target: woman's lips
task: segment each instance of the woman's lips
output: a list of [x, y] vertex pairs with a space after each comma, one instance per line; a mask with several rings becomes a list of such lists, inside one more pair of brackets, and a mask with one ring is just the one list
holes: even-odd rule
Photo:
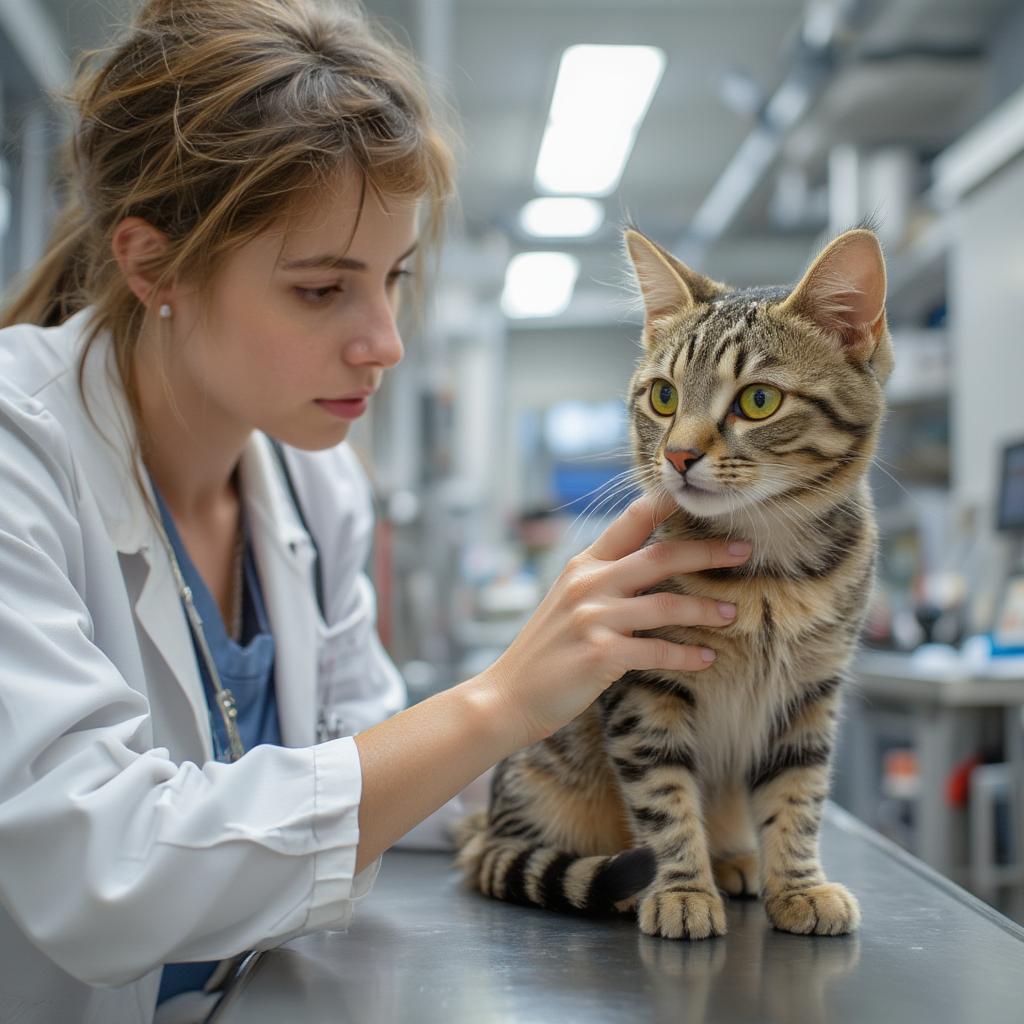
[[355, 419], [362, 415], [368, 407], [368, 397], [344, 399], [324, 399], [316, 400], [316, 404], [332, 415], [344, 419]]

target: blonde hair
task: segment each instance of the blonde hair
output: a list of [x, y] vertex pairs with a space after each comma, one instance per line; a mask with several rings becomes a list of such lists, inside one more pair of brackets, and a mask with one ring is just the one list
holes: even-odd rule
[[379, 196], [427, 199], [426, 248], [440, 240], [445, 202], [453, 192], [453, 160], [442, 125], [434, 118], [415, 62], [398, 43], [370, 25], [358, 3], [309, 0], [149, 0], [137, 13], [125, 37], [108, 48], [83, 54], [69, 97], [77, 111], [77, 127], [65, 150], [68, 195], [45, 255], [0, 315], [0, 326], [26, 322], [54, 326], [89, 304], [95, 311], [80, 363], [101, 331], [109, 331], [128, 404], [138, 425], [139, 403], [132, 372], [136, 344], [150, 311], [131, 292], [110, 249], [114, 229], [123, 218], [137, 215], [164, 233], [169, 244], [142, 268], [154, 276], [154, 294], [176, 279], [195, 281], [207, 297], [223, 257], [312, 201], [340, 173], [354, 173]]

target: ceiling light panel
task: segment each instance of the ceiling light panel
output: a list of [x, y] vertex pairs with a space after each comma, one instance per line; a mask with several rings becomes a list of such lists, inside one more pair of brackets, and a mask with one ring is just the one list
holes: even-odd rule
[[594, 234], [604, 222], [605, 211], [602, 204], [593, 199], [577, 197], [541, 197], [533, 200], [526, 204], [520, 212], [519, 223], [523, 231], [537, 237], [584, 237]]
[[601, 196], [609, 194], [618, 186], [638, 131], [665, 68], [665, 53], [656, 47], [581, 44], [568, 48], [562, 55], [548, 119], [535, 172], [535, 187], [543, 192]]
[[528, 252], [515, 255], [508, 264], [501, 302], [503, 312], [510, 318], [551, 317], [561, 314], [569, 306], [580, 267], [579, 260], [570, 254], [557, 252]]

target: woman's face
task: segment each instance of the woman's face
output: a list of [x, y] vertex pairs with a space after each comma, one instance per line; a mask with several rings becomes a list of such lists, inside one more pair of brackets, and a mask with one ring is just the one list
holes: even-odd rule
[[360, 215], [358, 182], [326, 193], [313, 212], [292, 219], [287, 227], [262, 234], [230, 255], [217, 276], [206, 315], [201, 317], [194, 293], [184, 299], [188, 310], [175, 303], [175, 322], [195, 324], [179, 350], [184, 378], [202, 394], [203, 420], [211, 425], [218, 420], [246, 431], [257, 428], [295, 447], [312, 450], [333, 446], [343, 440], [380, 385], [384, 371], [398, 363], [404, 352], [396, 325], [400, 281], [416, 243], [417, 207], [414, 201], [380, 199], [367, 189]]

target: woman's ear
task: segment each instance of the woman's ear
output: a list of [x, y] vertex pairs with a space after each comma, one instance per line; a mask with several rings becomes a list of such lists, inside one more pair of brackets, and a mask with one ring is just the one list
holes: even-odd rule
[[167, 297], [154, 295], [153, 290], [156, 278], [155, 268], [167, 247], [167, 239], [163, 233], [140, 217], [131, 216], [123, 219], [115, 227], [111, 241], [112, 253], [128, 286], [143, 305], [148, 308], [165, 301]]

